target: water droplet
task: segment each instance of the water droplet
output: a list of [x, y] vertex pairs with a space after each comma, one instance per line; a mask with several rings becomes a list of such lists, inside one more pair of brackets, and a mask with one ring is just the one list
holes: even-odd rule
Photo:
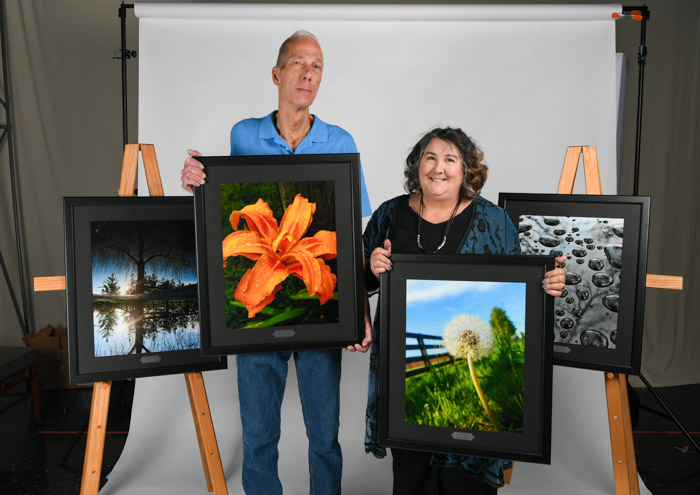
[[578, 227], [574, 227], [570, 230], [572, 230], [572, 232], [579, 232], [580, 229]]
[[559, 323], [560, 326], [565, 329], [569, 329], [573, 328], [574, 324], [573, 320], [569, 318], [563, 318]]
[[579, 299], [583, 301], [588, 300], [590, 296], [590, 294], [588, 290], [584, 288], [580, 287], [576, 289], [576, 293]]
[[587, 251], [583, 249], [577, 248], [576, 248], [571, 251], [574, 256], [579, 257], [584, 257], [587, 255]]
[[568, 294], [568, 290], [564, 288], [563, 290], [562, 288], [562, 292], [561, 296], [562, 298], [567, 296]]
[[584, 330], [580, 335], [581, 344], [584, 345], [604, 348], [608, 346], [608, 341], [607, 337], [600, 332], [596, 330]]
[[598, 287], [607, 287], [613, 283], [613, 278], [609, 274], [603, 272], [597, 273], [593, 275], [592, 280], [593, 284]]
[[543, 236], [539, 238], [539, 242], [543, 245], [550, 248], [558, 246], [561, 242], [559, 240], [553, 237], [545, 236]]
[[529, 237], [531, 234], [531, 232], [527, 231], [523, 233], [523, 235]]
[[613, 230], [614, 234], [623, 239], [624, 227], [622, 226], [618, 227], [613, 227]]
[[603, 223], [607, 224], [608, 222], [608, 220], [603, 220]]
[[557, 257], [563, 256], [564, 252], [559, 249], [555, 249], [552, 249], [549, 254]]
[[568, 333], [569, 332], [564, 331], [560, 332], [560, 338], [562, 339], [566, 339], [568, 337]]
[[576, 261], [579, 264], [584, 264], [585, 262], [585, 260], [581, 258], [577, 258]]
[[589, 238], [584, 238], [584, 242], [587, 244], [591, 244], [593, 243], [593, 239]]
[[592, 244], [588, 244], [587, 246], [586, 244], [586, 248], [589, 250], [594, 250], [595, 248], [596, 247]]
[[566, 300], [567, 303], [569, 304], [573, 304], [574, 302], [575, 301], [573, 297], [568, 297]]
[[616, 340], [617, 330], [613, 330], [610, 335], [610, 339], [614, 345], [615, 343], [616, 345]]
[[591, 259], [588, 263], [588, 267], [592, 270], [598, 271], [603, 269], [604, 266], [605, 268], [605, 263], [599, 258], [591, 258]]
[[560, 236], [566, 234], [566, 230], [564, 229], [556, 229], [552, 232], [556, 235]]
[[522, 223], [522, 219], [521, 217], [521, 222], [518, 227], [518, 229], [519, 233], [523, 233], [528, 231], [532, 229], [532, 224]]
[[577, 240], [574, 242], [578, 245], [582, 245], [584, 244], [582, 240]]
[[556, 218], [549, 218], [545, 217], [543, 220], [545, 224], [551, 226], [555, 226], [560, 224], [560, 220]]
[[615, 294], [613, 295], [608, 295], [603, 297], [602, 301], [605, 307], [612, 311], [616, 313], [619, 312], [619, 295]]
[[570, 236], [568, 236], [564, 239], [568, 242], [573, 242], [574, 240], [574, 238]]
[[555, 309], [555, 315], [561, 317], [565, 315], [565, 311], [561, 309], [557, 309], [556, 311]]
[[598, 251], [599, 250], [602, 250], [604, 248], [601, 246], [597, 246]]
[[581, 282], [581, 276], [575, 273], [571, 272], [567, 272], [565, 275], [565, 284], [568, 285], [575, 285]]
[[573, 317], [574, 316], [578, 318], [579, 318], [582, 316], [583, 312], [581, 309], [577, 308], [576, 308], [572, 310]]
[[616, 268], [621, 269], [622, 265], [622, 247], [617, 245], [609, 245], [604, 248], [605, 254], [609, 262], [612, 266]]

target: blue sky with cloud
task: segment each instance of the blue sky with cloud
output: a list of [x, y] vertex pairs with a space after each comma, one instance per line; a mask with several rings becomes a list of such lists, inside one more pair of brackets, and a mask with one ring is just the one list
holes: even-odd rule
[[406, 303], [406, 331], [410, 332], [441, 336], [444, 326], [457, 314], [473, 314], [488, 322], [493, 308], [497, 306], [503, 309], [516, 327], [518, 334], [525, 332], [525, 283], [507, 283], [503, 282], [407, 280]]

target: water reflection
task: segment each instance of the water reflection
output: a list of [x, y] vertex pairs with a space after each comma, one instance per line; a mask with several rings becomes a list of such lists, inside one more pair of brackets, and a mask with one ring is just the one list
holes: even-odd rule
[[187, 297], [185, 298], [155, 298], [147, 300], [117, 300], [111, 301], [99, 300], [94, 303], [93, 310], [95, 353], [96, 357], [107, 356], [152, 353], [200, 348], [200, 334], [197, 298]]

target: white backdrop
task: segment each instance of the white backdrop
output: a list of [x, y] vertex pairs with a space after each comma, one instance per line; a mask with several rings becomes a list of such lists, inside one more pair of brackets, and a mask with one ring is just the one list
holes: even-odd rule
[[[620, 6], [460, 6], [136, 4], [135, 13], [140, 19], [139, 142], [155, 144], [166, 194], [183, 194], [178, 178], [187, 147], [212, 155], [228, 155], [230, 127], [241, 118], [266, 115], [276, 107], [277, 95], [270, 75], [280, 43], [296, 29], [307, 29], [318, 36], [325, 56], [324, 79], [312, 111], [326, 121], [344, 126], [354, 136], [361, 154], [372, 207], [401, 192], [402, 164], [407, 152], [423, 132], [436, 125], [462, 126], [480, 145], [492, 170], [483, 195], [495, 202], [499, 191], [555, 192], [567, 145], [597, 146], [604, 193], [616, 192], [616, 97], [613, 11], [620, 11]], [[500, 490], [507, 494], [606, 494], [614, 491], [602, 372], [555, 367], [554, 386], [552, 466], [517, 463], [512, 485]], [[181, 376], [138, 379], [129, 436], [122, 455], [102, 493], [206, 493], [184, 380]], [[367, 355], [344, 355], [340, 441], [344, 452], [344, 493], [385, 494], [391, 491], [391, 462], [366, 455], [362, 447], [368, 359]], [[204, 373], [229, 492], [241, 493], [240, 468], [242, 455], [234, 360], [232, 356], [229, 370]], [[294, 373], [291, 369], [284, 403], [279, 473], [287, 494], [308, 493], [307, 447]]]
[[461, 126], [482, 148], [492, 170], [483, 195], [495, 202], [499, 191], [555, 192], [567, 145], [592, 145], [598, 149], [604, 193], [616, 193], [616, 91], [613, 11], [620, 11], [619, 6], [462, 6], [135, 4], [140, 26], [139, 77], [139, 142], [155, 144], [166, 194], [184, 194], [179, 185], [179, 174], [188, 146], [210, 155], [229, 154], [229, 130], [241, 118], [265, 116], [276, 107], [277, 93], [270, 77], [280, 43], [296, 29], [308, 29], [319, 38], [324, 54], [324, 77], [313, 111], [327, 122], [340, 125], [353, 134], [361, 154], [372, 207], [402, 192], [402, 164], [408, 150], [423, 132], [437, 125]]

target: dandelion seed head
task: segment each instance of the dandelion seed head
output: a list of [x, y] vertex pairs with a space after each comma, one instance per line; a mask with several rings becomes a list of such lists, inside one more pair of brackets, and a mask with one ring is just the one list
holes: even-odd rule
[[456, 316], [447, 323], [443, 331], [443, 344], [448, 353], [456, 358], [466, 359], [470, 354], [475, 361], [487, 355], [491, 351], [493, 343], [493, 337], [490, 325], [483, 320], [473, 315], [469, 315], [461, 314]]

